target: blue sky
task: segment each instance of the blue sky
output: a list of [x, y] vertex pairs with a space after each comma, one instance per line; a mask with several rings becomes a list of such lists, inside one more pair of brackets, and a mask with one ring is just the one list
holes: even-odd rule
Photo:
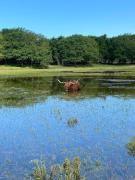
[[109, 36], [114, 36], [119, 34], [128, 33], [135, 33], [135, 0], [1, 0], [0, 5], [0, 29], [4, 28], [23, 27], [30, 30], [34, 31], [34, 32], [43, 34], [48, 37], [58, 36], [62, 35], [67, 36], [73, 34], [95, 35], [99, 35], [106, 34]]

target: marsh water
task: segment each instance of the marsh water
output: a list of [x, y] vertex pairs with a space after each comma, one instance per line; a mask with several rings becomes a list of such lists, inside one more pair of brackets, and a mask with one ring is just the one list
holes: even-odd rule
[[88, 179], [101, 179], [105, 180], [112, 179], [134, 179], [135, 175], [135, 157], [128, 150], [127, 145], [135, 135], [135, 79], [122, 79], [106, 78], [102, 77], [98, 78], [86, 77], [74, 77], [74, 79], [80, 79], [81, 85], [81, 91], [74, 93], [64, 92], [63, 85], [58, 83], [57, 79], [65, 80], [72, 79], [72, 77], [49, 77], [47, 78], [0, 78], [0, 179], [23, 179], [32, 171], [33, 165], [30, 161], [36, 159], [45, 160], [47, 168], [54, 164], [62, 163], [65, 158], [72, 159], [77, 156], [81, 158], [81, 173]]

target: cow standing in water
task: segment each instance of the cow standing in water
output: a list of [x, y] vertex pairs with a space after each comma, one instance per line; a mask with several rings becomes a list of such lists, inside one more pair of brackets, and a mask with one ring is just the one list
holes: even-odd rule
[[78, 80], [71, 80], [73, 81], [69, 80], [71, 81], [61, 82], [59, 79], [58, 82], [64, 84], [64, 88], [66, 91], [73, 92], [81, 90], [80, 89], [80, 84]]

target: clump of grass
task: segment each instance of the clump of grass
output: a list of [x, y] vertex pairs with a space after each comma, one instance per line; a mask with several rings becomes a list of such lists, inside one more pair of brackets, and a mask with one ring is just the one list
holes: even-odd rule
[[74, 159], [73, 164], [73, 169], [72, 167], [73, 171], [73, 179], [77, 180], [80, 179], [81, 179], [80, 172], [80, 164], [81, 166], [80, 157], [79, 159], [78, 157]]
[[82, 163], [85, 171], [86, 172], [90, 171], [93, 172], [103, 169], [103, 166], [100, 160], [93, 161], [92, 159], [86, 158], [88, 159], [84, 159]]
[[64, 163], [61, 165], [53, 165], [50, 170], [51, 171], [47, 171], [50, 173], [47, 173], [45, 163], [39, 161], [35, 161], [33, 162], [37, 165], [36, 166], [33, 173], [32, 174], [31, 178], [34, 180], [53, 180], [57, 179], [62, 180], [83, 180], [86, 178], [82, 177], [81, 178], [80, 172], [80, 168], [81, 162], [79, 157], [75, 157], [73, 161], [68, 160], [70, 159], [65, 159]]
[[70, 162], [70, 160], [68, 159], [65, 160], [63, 164], [63, 168], [65, 176], [65, 180], [77, 180], [81, 179], [80, 172], [80, 163], [81, 165], [80, 160], [77, 156], [73, 161], [74, 162]]
[[71, 128], [74, 127], [78, 124], [78, 120], [75, 118], [71, 118], [67, 121], [67, 125]]
[[48, 179], [48, 180], [59, 179], [60, 180], [62, 177], [62, 169], [60, 165], [58, 164], [59, 165], [55, 165], [51, 166], [50, 176], [49, 174]]
[[98, 169], [101, 165], [101, 162], [98, 160], [96, 160], [95, 165]]
[[36, 160], [32, 162], [36, 165], [36, 166], [33, 173], [32, 174], [33, 179], [38, 180], [47, 180], [46, 168], [45, 163], [45, 162], [40, 161]]
[[128, 153], [133, 156], [135, 156], [135, 137], [131, 140], [132, 141], [127, 144]]

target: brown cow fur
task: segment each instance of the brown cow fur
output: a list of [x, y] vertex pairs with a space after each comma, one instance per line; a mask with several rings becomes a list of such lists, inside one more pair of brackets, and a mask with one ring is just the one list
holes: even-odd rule
[[78, 91], [80, 90], [80, 85], [79, 81], [74, 80], [72, 81], [68, 81], [64, 83], [64, 87], [66, 91], [71, 91], [69, 92], [73, 91], [71, 92]]

